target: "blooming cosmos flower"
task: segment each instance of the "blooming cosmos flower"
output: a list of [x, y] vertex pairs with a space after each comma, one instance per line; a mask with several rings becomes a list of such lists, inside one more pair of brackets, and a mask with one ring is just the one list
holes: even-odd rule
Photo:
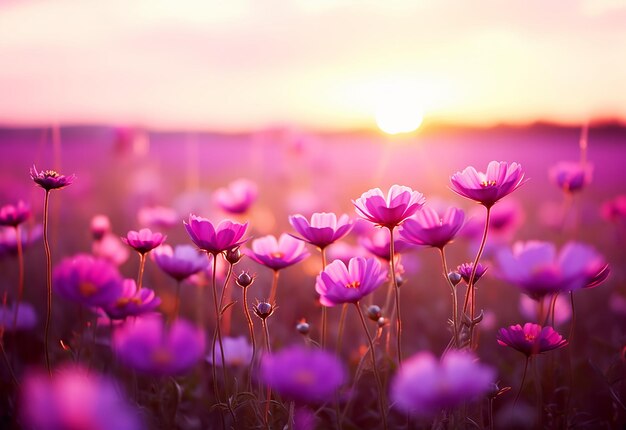
[[212, 254], [216, 254], [240, 245], [246, 241], [241, 239], [245, 235], [248, 223], [242, 224], [228, 220], [223, 220], [215, 227], [211, 221], [205, 218], [200, 217], [190, 214], [188, 222], [183, 223], [190, 237], [198, 248]]
[[341, 215], [338, 219], [334, 213], [313, 213], [309, 222], [304, 216], [297, 214], [289, 217], [289, 221], [292, 226], [301, 236], [297, 238], [318, 247], [322, 249], [342, 238], [349, 233], [352, 227], [352, 223], [347, 214]]
[[0, 207], [0, 226], [8, 226], [15, 227], [19, 225], [25, 221], [30, 217], [31, 213], [30, 206], [23, 201], [21, 199], [16, 205], [8, 204]]
[[[532, 299], [525, 295], [520, 296], [520, 300], [518, 308], [522, 316], [529, 320], [535, 320], [540, 309], [549, 309], [552, 301], [552, 297], [546, 296], [542, 299], [543, 303]], [[568, 321], [571, 319], [572, 315], [571, 307], [569, 297], [563, 295], [559, 295], [554, 304], [554, 324], [559, 325]]]
[[349, 262], [348, 267], [340, 260], [336, 260], [327, 265], [325, 269], [317, 276], [316, 285], [315, 289], [320, 296], [320, 302], [325, 306], [333, 306], [345, 303], [355, 303], [365, 296], [377, 289], [387, 278], [387, 270], [376, 258], [370, 258], [354, 257]]
[[586, 164], [584, 165], [578, 162], [559, 162], [549, 170], [549, 175], [553, 182], [555, 182], [558, 187], [567, 192], [574, 192], [579, 191], [591, 182], [592, 176], [593, 166]]
[[608, 268], [603, 257], [590, 246], [574, 242], [568, 242], [558, 253], [554, 244], [540, 241], [531, 241], [527, 242], [517, 242], [512, 249], [501, 249], [497, 256], [500, 269], [500, 277], [520, 287], [524, 293], [537, 300], [546, 295], [575, 290], [587, 286], [595, 286], [604, 280], [608, 274]]
[[473, 354], [452, 350], [445, 355], [441, 361], [429, 352], [421, 352], [404, 361], [402, 366], [393, 378], [391, 386], [391, 398], [396, 407], [406, 412], [410, 412], [423, 416], [432, 416], [438, 413], [443, 409], [453, 408], [466, 402], [476, 400], [488, 393], [495, 381], [495, 371], [490, 367], [479, 363]]
[[[227, 366], [236, 367], [247, 365], [249, 364], [252, 358], [252, 346], [244, 336], [234, 337], [227, 337], [222, 338], [222, 342], [224, 349], [224, 358]], [[222, 366], [221, 352], [219, 342], [216, 342], [215, 349], [215, 359], [217, 365]], [[210, 353], [207, 357], [207, 362], [212, 363], [212, 356]]]
[[379, 188], [372, 189], [364, 193], [356, 201], [352, 201], [359, 216], [377, 225], [389, 228], [393, 228], [399, 225], [406, 219], [414, 214], [422, 207], [425, 202], [424, 195], [405, 186], [393, 185], [389, 190], [386, 198]]
[[105, 307], [113, 303], [121, 296], [123, 288], [121, 275], [115, 266], [106, 260], [95, 258], [86, 254], [80, 254], [64, 259], [55, 269], [53, 275], [54, 290], [64, 298], [89, 306]]
[[230, 183], [227, 187], [217, 189], [214, 194], [214, 199], [220, 208], [229, 213], [236, 214], [241, 214], [246, 212], [254, 202], [257, 199], [258, 191], [256, 184], [248, 179], [241, 178]]
[[31, 177], [35, 183], [47, 191], [54, 189], [60, 189], [72, 184], [75, 178], [74, 174], [68, 177], [60, 174], [53, 170], [47, 170], [38, 172], [34, 165], [30, 170]]
[[122, 292], [119, 298], [115, 301], [107, 305], [103, 309], [111, 319], [124, 319], [130, 316], [138, 316], [155, 310], [161, 303], [161, 299], [157, 297], [153, 290], [145, 288], [137, 289], [136, 280], [128, 278], [123, 280], [122, 285]]
[[475, 201], [488, 208], [492, 206], [502, 198], [514, 191], [523, 184], [524, 174], [520, 164], [514, 162], [510, 164], [506, 162], [491, 161], [488, 165], [486, 173], [476, 171], [474, 167], [470, 166], [461, 172], [455, 173], [451, 178], [451, 189], [458, 194], [462, 196]]
[[92, 254], [97, 257], [107, 260], [116, 266], [120, 266], [128, 260], [130, 252], [128, 247], [124, 245], [121, 239], [118, 235], [111, 233], [105, 233], [100, 240], [92, 241]]
[[144, 254], [161, 245], [167, 237], [158, 232], [153, 232], [147, 228], [143, 228], [139, 232], [131, 230], [127, 233], [126, 237], [122, 237], [122, 241], [134, 249], [141, 254]]
[[0, 327], [5, 331], [9, 332], [14, 330], [14, 317], [17, 306], [18, 316], [15, 325], [15, 330], [28, 330], [34, 328], [37, 323], [37, 315], [33, 306], [28, 303], [23, 302], [18, 304], [14, 303], [8, 306], [0, 305]]
[[[525, 215], [519, 202], [513, 198], [502, 201], [491, 209], [489, 223], [489, 232], [490, 242], [494, 241], [508, 243], [523, 223]], [[480, 207], [476, 207], [469, 212], [467, 221], [459, 233], [461, 236], [479, 241], [482, 237], [483, 232], [486, 220], [486, 211]]]
[[497, 336], [497, 343], [503, 346], [508, 346], [524, 354], [528, 357], [537, 354], [560, 348], [564, 346], [568, 343], [563, 337], [550, 326], [543, 327], [537, 324], [531, 323], [525, 323], [523, 327], [519, 324], [504, 328], [499, 329]]
[[[461, 276], [464, 281], [469, 284], [470, 279], [472, 270], [474, 266], [473, 262], [468, 263], [463, 263], [457, 267], [457, 271]], [[480, 263], [478, 263], [476, 271], [474, 275], [474, 285], [483, 275], [487, 271], [488, 267]]]
[[119, 386], [111, 380], [91, 370], [87, 370], [80, 367], [66, 366], [53, 373], [52, 377], [42, 372], [29, 373], [24, 379], [21, 388], [21, 416], [26, 428], [35, 428], [41, 430], [83, 429], [96, 430], [139, 430], [145, 428], [139, 418], [139, 411], [134, 409], [122, 394]]
[[178, 375], [188, 371], [199, 362], [204, 355], [205, 347], [205, 337], [203, 331], [183, 319], [177, 319], [167, 326], [160, 315], [147, 315], [128, 322], [115, 331], [113, 338], [113, 347], [120, 360], [128, 366], [140, 372], [156, 375]]
[[453, 240], [455, 236], [462, 226], [465, 218], [463, 210], [450, 206], [442, 216], [433, 208], [425, 206], [414, 215], [403, 223], [400, 230], [400, 236], [406, 241], [413, 244], [438, 248], [442, 248], [447, 244]]
[[[390, 236], [388, 232], [380, 229], [375, 229], [367, 235], [360, 236], [358, 239], [358, 243], [369, 252], [374, 255], [385, 260], [390, 260]], [[396, 257], [400, 254], [415, 247], [414, 245], [408, 242], [400, 235], [394, 235], [394, 253]]]
[[[12, 227], [0, 227], [0, 255], [5, 254], [10, 254], [15, 255], [17, 252], [17, 238], [16, 229]], [[20, 227], [20, 235], [23, 248], [25, 249], [36, 241], [39, 240], [43, 231], [42, 225], [34, 225], [32, 229], [24, 228], [26, 225]]]
[[287, 234], [283, 233], [278, 240], [274, 236], [269, 235], [253, 240], [251, 250], [246, 249], [245, 252], [251, 259], [274, 270], [279, 270], [297, 263], [311, 255], [306, 250], [305, 243]]
[[266, 354], [261, 362], [260, 375], [262, 381], [268, 385], [281, 396], [295, 401], [315, 403], [327, 401], [344, 382], [346, 378], [344, 366], [335, 355], [319, 349], [311, 349], [298, 346], [292, 346], [274, 354]]
[[181, 281], [199, 272], [208, 266], [208, 262], [206, 256], [200, 253], [197, 249], [190, 245], [178, 245], [174, 248], [168, 245], [161, 245], [151, 254], [154, 260], [160, 269], [176, 280]]

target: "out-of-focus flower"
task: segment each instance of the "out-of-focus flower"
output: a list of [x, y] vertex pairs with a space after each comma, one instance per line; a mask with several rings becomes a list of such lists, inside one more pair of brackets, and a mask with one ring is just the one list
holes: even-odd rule
[[174, 249], [168, 245], [161, 245], [151, 254], [154, 260], [160, 269], [176, 280], [181, 281], [199, 272], [208, 266], [208, 261], [206, 257], [191, 245], [177, 245]]
[[174, 209], [160, 206], [153, 207], [145, 207], [140, 209], [138, 213], [138, 221], [140, 225], [145, 225], [157, 229], [169, 229], [175, 226], [180, 222], [178, 214]]
[[504, 328], [499, 329], [497, 336], [498, 345], [508, 346], [522, 353], [528, 357], [537, 354], [542, 353], [563, 347], [569, 343], [563, 337], [550, 326], [543, 327], [537, 324], [531, 323], [525, 323], [523, 327], [519, 324]]
[[297, 263], [311, 255], [306, 250], [304, 242], [293, 237], [287, 234], [283, 233], [278, 240], [274, 236], [270, 235], [265, 236], [252, 241], [251, 250], [245, 249], [246, 255], [258, 263], [275, 270], [279, 270]]
[[30, 174], [33, 181], [38, 185], [47, 191], [54, 189], [60, 189], [72, 184], [76, 177], [74, 174], [68, 177], [61, 175], [57, 172], [53, 170], [47, 170], [38, 172], [34, 165], [30, 170]]
[[604, 219], [611, 222], [624, 222], [626, 219], [626, 195], [619, 195], [614, 198], [610, 200], [604, 202], [601, 207], [601, 213]]
[[122, 285], [123, 289], [120, 297], [114, 302], [104, 307], [104, 310], [111, 319], [124, 319], [131, 316], [137, 316], [154, 311], [161, 303], [161, 299], [157, 297], [153, 290], [145, 288], [138, 289], [134, 279], [127, 278], [123, 280]]
[[375, 290], [384, 282], [387, 277], [387, 271], [377, 259], [373, 258], [367, 258], [357, 257], [350, 260], [348, 267], [340, 260], [336, 260], [327, 265], [325, 269], [317, 276], [316, 285], [316, 290], [320, 297], [320, 302], [325, 306], [333, 306], [345, 303], [356, 303], [362, 298]]
[[[525, 317], [528, 320], [536, 320], [537, 318], [539, 309], [550, 309], [550, 305], [552, 300], [552, 297], [547, 296], [543, 298], [543, 304], [523, 294], [520, 298], [519, 308], [521, 315]], [[556, 298], [554, 317], [554, 324], [557, 325], [564, 323], [570, 320], [572, 314], [568, 296], [560, 295]]]
[[16, 205], [8, 204], [0, 207], [0, 226], [7, 226], [16, 227], [25, 221], [30, 217], [31, 213], [30, 206], [20, 199]]
[[[471, 273], [474, 266], [473, 261], [468, 263], [464, 263], [458, 266], [457, 269], [458, 272], [466, 283], [469, 284]], [[474, 285], [483, 275], [487, 271], [488, 267], [480, 263], [478, 263], [474, 277]]]
[[[17, 240], [16, 229], [12, 227], [0, 227], [0, 254], [8, 254], [15, 255], [17, 252]], [[20, 234], [23, 248], [25, 249], [34, 243], [35, 241], [39, 240], [42, 235], [43, 230], [42, 226], [38, 224], [31, 229], [24, 228], [26, 225], [20, 227]]]
[[405, 241], [417, 245], [441, 248], [452, 241], [462, 226], [465, 218], [463, 210], [450, 206], [442, 216], [433, 208], [425, 206], [414, 215], [403, 223], [400, 230], [400, 235]]
[[47, 373], [39, 372], [27, 374], [21, 386], [21, 417], [26, 427], [41, 430], [65, 430], [69, 429], [92, 430], [139, 430], [145, 428], [139, 417], [139, 411], [134, 409], [121, 393], [120, 388], [111, 380], [92, 371], [77, 367], [67, 366], [53, 373], [51, 379]]
[[258, 190], [256, 184], [248, 179], [241, 178], [232, 182], [226, 187], [217, 189], [214, 193], [214, 199], [220, 208], [226, 212], [233, 214], [242, 214], [248, 211], [249, 207], [257, 200]]
[[[236, 367], [248, 365], [252, 358], [252, 346], [244, 336], [237, 337], [223, 337], [222, 342], [224, 349], [224, 357], [226, 365], [232, 367]], [[216, 343], [215, 350], [215, 361], [218, 366], [222, 366], [221, 352], [219, 343]], [[210, 353], [206, 358], [209, 363], [212, 363], [212, 357]]]
[[134, 249], [141, 254], [145, 254], [165, 242], [166, 236], [160, 233], [156, 232], [153, 233], [150, 229], [144, 228], [138, 232], [132, 230], [127, 233], [126, 237], [121, 238], [123, 242]]
[[129, 248], [124, 245], [120, 237], [111, 233], [107, 233], [99, 240], [92, 242], [92, 253], [97, 257], [107, 260], [116, 266], [120, 266], [128, 260], [130, 253]]
[[524, 173], [520, 164], [514, 162], [510, 164], [506, 162], [491, 161], [488, 165], [486, 172], [478, 172], [474, 167], [470, 166], [460, 172], [455, 173], [450, 179], [452, 191], [462, 196], [475, 201], [488, 208], [492, 207], [494, 204], [507, 195], [514, 191], [524, 183]]
[[178, 375], [188, 371], [199, 362], [204, 355], [205, 347], [205, 337], [203, 331], [184, 320], [177, 319], [167, 326], [159, 315], [141, 316], [133, 321], [129, 321], [116, 330], [113, 337], [113, 347], [120, 360], [131, 368], [144, 373], [156, 375]]
[[292, 346], [272, 355], [268, 354], [264, 356], [261, 365], [260, 374], [262, 381], [268, 385], [280, 395], [295, 401], [306, 403], [315, 403], [327, 401], [344, 382], [346, 378], [344, 367], [336, 356], [320, 349], [310, 349], [298, 346]]
[[596, 286], [605, 278], [604, 273], [608, 274], [608, 268], [603, 257], [590, 246], [574, 242], [568, 242], [557, 255], [556, 246], [552, 243], [537, 241], [517, 242], [511, 250], [503, 249], [498, 253], [499, 273], [502, 278], [518, 286], [526, 294], [537, 301], [545, 295], [571, 291], [588, 286]]
[[424, 195], [408, 187], [397, 185], [393, 185], [389, 190], [386, 197], [379, 188], [372, 189], [364, 193], [356, 201], [352, 201], [359, 216], [377, 225], [391, 229], [401, 224], [405, 220], [416, 213], [422, 207], [425, 202]]
[[104, 215], [97, 215], [92, 218], [90, 225], [90, 229], [94, 240], [99, 241], [107, 234], [111, 233], [111, 224], [108, 216]]
[[[390, 260], [390, 236], [387, 231], [379, 229], [372, 230], [368, 235], [360, 236], [358, 240], [358, 243], [369, 252], [374, 255], [385, 260]], [[394, 252], [395, 256], [415, 247], [413, 244], [409, 243], [400, 236], [402, 235], [394, 235]]]
[[296, 238], [309, 243], [322, 249], [342, 238], [351, 231], [352, 223], [347, 214], [343, 214], [338, 219], [335, 213], [313, 213], [309, 222], [304, 216], [297, 214], [289, 217], [289, 221], [292, 226], [301, 236]]
[[592, 178], [593, 166], [589, 164], [582, 164], [579, 162], [570, 162], [564, 161], [558, 163], [550, 169], [549, 176], [554, 183], [565, 192], [576, 192], [581, 190], [591, 182]]
[[490, 391], [492, 385], [495, 381], [495, 371], [490, 367], [479, 363], [473, 354], [460, 351], [449, 351], [440, 362], [429, 352], [421, 352], [406, 360], [393, 379], [391, 387], [391, 399], [399, 409], [423, 416], [432, 416], [438, 413], [443, 409], [453, 408], [463, 403], [479, 399]]
[[[336, 242], [333, 246], [328, 248], [327, 253], [327, 257], [329, 261], [336, 260], [340, 260], [347, 264], [351, 258], [358, 257], [365, 257], [371, 255], [364, 247], [350, 244], [342, 241]], [[388, 237], [390, 235], [386, 234], [384, 235]]]
[[190, 237], [198, 248], [212, 254], [216, 254], [240, 245], [246, 241], [243, 238], [246, 232], [248, 224], [247, 222], [243, 224], [227, 220], [223, 220], [215, 227], [211, 221], [205, 218], [199, 217], [194, 215], [190, 215], [188, 221], [183, 223]]
[[[14, 330], [28, 330], [34, 328], [37, 323], [37, 315], [33, 306], [28, 303], [23, 302], [18, 305], [15, 303], [10, 304], [12, 305], [4, 306], [0, 305], [0, 327], [2, 327], [4, 331], [10, 332]], [[16, 307], [18, 307], [18, 316], [14, 328], [14, 316], [16, 311]]]
[[[500, 202], [490, 210], [489, 233], [490, 241], [507, 242], [514, 236], [516, 232], [523, 223], [525, 216], [522, 208], [520, 204], [516, 199], [511, 198]], [[486, 211], [479, 207], [475, 207], [469, 214], [467, 221], [459, 233], [461, 236], [479, 241], [482, 237], [483, 232], [486, 220]]]

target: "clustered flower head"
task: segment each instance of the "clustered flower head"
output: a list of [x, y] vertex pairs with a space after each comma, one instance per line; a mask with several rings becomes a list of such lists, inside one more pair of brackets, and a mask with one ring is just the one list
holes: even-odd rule
[[425, 206], [410, 218], [406, 219], [402, 225], [400, 231], [400, 236], [406, 241], [415, 245], [428, 246], [438, 248], [442, 248], [453, 240], [457, 233], [463, 225], [465, 217], [463, 210], [453, 207], [449, 207], [444, 214], [440, 214], [431, 207]]
[[53, 170], [38, 171], [34, 165], [30, 170], [30, 174], [33, 181], [38, 185], [47, 191], [54, 189], [60, 189], [72, 184], [75, 178], [75, 174], [68, 177], [64, 176]]
[[455, 173], [451, 178], [451, 189], [461, 196], [477, 202], [490, 209], [495, 203], [521, 186], [524, 182], [524, 173], [520, 164], [514, 162], [510, 164], [506, 162], [491, 161], [488, 165], [486, 172], [478, 172], [474, 167], [470, 166], [460, 172]]
[[389, 190], [386, 197], [379, 188], [372, 189], [362, 194], [360, 198], [352, 201], [358, 215], [376, 225], [392, 229], [400, 224], [419, 210], [425, 204], [425, 199], [422, 194], [405, 186], [393, 185]]
[[168, 245], [164, 244], [154, 250], [152, 256], [158, 267], [164, 272], [176, 280], [181, 281], [199, 272], [208, 266], [208, 262], [205, 256], [196, 250], [198, 249], [190, 245], [178, 245], [174, 248]]
[[525, 323], [523, 327], [519, 324], [504, 328], [499, 329], [497, 336], [497, 343], [503, 346], [508, 346], [522, 353], [528, 357], [563, 347], [569, 343], [563, 337], [550, 326], [543, 327], [537, 324], [531, 323]]
[[269, 235], [256, 239], [252, 241], [252, 249], [245, 251], [246, 255], [258, 263], [275, 270], [279, 270], [297, 263], [308, 257], [310, 255], [303, 242], [283, 232], [277, 241], [275, 236]]
[[301, 237], [295, 237], [322, 249], [342, 238], [348, 234], [352, 227], [352, 223], [347, 214], [343, 214], [338, 219], [335, 213], [314, 213], [311, 217], [310, 221], [300, 214], [293, 215], [289, 217], [289, 222]]
[[387, 278], [387, 270], [376, 258], [371, 258], [355, 257], [350, 260], [348, 266], [340, 260], [336, 260], [327, 265], [326, 267], [317, 277], [315, 288], [320, 297], [321, 304], [325, 306], [333, 306], [345, 303], [355, 303], [378, 288]]
[[248, 226], [247, 222], [243, 224], [227, 220], [223, 220], [216, 226], [208, 219], [194, 215], [190, 215], [188, 221], [183, 223], [190, 237], [197, 247], [202, 250], [212, 254], [217, 254], [237, 246], [239, 246], [245, 242], [244, 236]]
[[8, 204], [0, 207], [0, 226], [7, 226], [16, 227], [21, 224], [29, 218], [31, 214], [30, 206], [20, 199], [16, 205]]
[[145, 228], [138, 231], [134, 231], [132, 230], [127, 233], [126, 237], [122, 237], [123, 242], [141, 254], [145, 254], [155, 248], [161, 245], [165, 240], [166, 236], [158, 232], [152, 232], [149, 228]]

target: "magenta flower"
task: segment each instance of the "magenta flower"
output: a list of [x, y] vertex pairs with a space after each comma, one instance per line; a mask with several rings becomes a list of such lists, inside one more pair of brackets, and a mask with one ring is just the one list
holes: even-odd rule
[[34, 165], [30, 170], [30, 174], [33, 181], [38, 185], [47, 191], [54, 189], [60, 189], [72, 184], [75, 178], [75, 174], [68, 177], [60, 174], [53, 170], [47, 170], [38, 172]]
[[[517, 200], [513, 199], [508, 199], [501, 202], [490, 210], [489, 228], [489, 237], [498, 241], [508, 243], [512, 237], [523, 223], [525, 216], [521, 206]], [[486, 211], [480, 207], [475, 207], [469, 214], [467, 221], [458, 234], [471, 239], [481, 240], [486, 220]]]
[[[240, 336], [238, 337], [224, 337], [222, 341], [224, 349], [224, 358], [227, 366], [232, 367], [240, 367], [249, 365], [251, 361], [253, 352], [252, 346], [244, 336]], [[219, 343], [215, 343], [215, 358], [217, 366], [222, 366], [221, 352]], [[212, 357], [210, 353], [207, 357], [207, 362], [212, 363]]]
[[313, 213], [309, 222], [304, 216], [297, 214], [289, 217], [289, 222], [293, 227], [302, 237], [295, 237], [309, 243], [322, 249], [342, 238], [348, 234], [352, 227], [352, 223], [347, 214], [341, 215], [338, 220], [334, 213]]
[[336, 260], [327, 265], [325, 269], [317, 276], [315, 289], [320, 296], [320, 301], [323, 306], [333, 306], [345, 303], [356, 303], [364, 297], [379, 287], [387, 279], [387, 271], [377, 259], [373, 258], [368, 258], [356, 257], [349, 261], [348, 267], [340, 260]]
[[111, 224], [108, 216], [104, 215], [96, 215], [91, 219], [90, 226], [90, 230], [92, 234], [93, 239], [97, 241], [101, 240], [107, 234], [111, 234]]
[[21, 199], [16, 205], [10, 204], [5, 205], [0, 208], [0, 226], [7, 226], [16, 227], [25, 221], [30, 217], [31, 213], [30, 206], [23, 201]]
[[565, 245], [558, 254], [554, 245], [548, 242], [530, 241], [525, 243], [519, 242], [514, 245], [513, 250], [503, 249], [498, 254], [498, 261], [500, 268], [500, 277], [518, 286], [524, 293], [537, 300], [546, 295], [570, 291], [585, 287], [598, 285], [608, 274], [608, 268], [602, 256], [591, 247], [580, 243], [570, 242]]
[[126, 237], [121, 238], [123, 242], [141, 254], [145, 254], [163, 243], [167, 237], [162, 234], [157, 232], [153, 233], [149, 228], [143, 228], [139, 232], [131, 230], [127, 233]]
[[242, 224], [228, 220], [223, 220], [216, 227], [207, 219], [190, 214], [188, 222], [184, 222], [185, 227], [190, 237], [198, 248], [212, 254], [216, 254], [240, 245], [246, 241], [242, 239], [246, 232], [248, 222]]
[[181, 281], [199, 272], [208, 266], [207, 258], [196, 249], [190, 245], [178, 245], [173, 249], [168, 245], [162, 245], [156, 248], [152, 255], [154, 260], [161, 270], [162, 270], [177, 281]]
[[121, 296], [123, 288], [121, 276], [116, 267], [106, 260], [98, 259], [86, 254], [80, 254], [65, 259], [54, 269], [53, 282], [55, 291], [64, 298], [89, 306], [105, 307], [113, 303]]
[[553, 182], [565, 192], [574, 192], [582, 190], [587, 185], [591, 182], [592, 177], [593, 167], [588, 164], [584, 165], [578, 162], [559, 162], [549, 170], [549, 175]]
[[278, 240], [273, 236], [269, 235], [253, 240], [251, 250], [247, 249], [243, 251], [252, 259], [258, 263], [275, 270], [279, 270], [297, 263], [311, 255], [305, 250], [305, 243], [287, 234], [283, 233]]
[[139, 210], [137, 217], [140, 225], [146, 225], [158, 229], [167, 229], [172, 228], [180, 223], [178, 214], [174, 209], [160, 206], [154, 207], [145, 207]]
[[[359, 237], [358, 241], [360, 245], [373, 255], [388, 261], [390, 260], [390, 236], [387, 231], [379, 229], [375, 229], [368, 235]], [[409, 243], [399, 235], [395, 235], [394, 238], [394, 252], [396, 259], [399, 253], [400, 254], [415, 247], [414, 245]]]
[[199, 362], [204, 355], [205, 345], [205, 337], [203, 331], [184, 320], [178, 318], [168, 327], [159, 315], [146, 315], [126, 323], [116, 330], [113, 337], [113, 347], [120, 360], [128, 366], [140, 372], [156, 375], [177, 375], [187, 372]]
[[399, 225], [406, 219], [414, 214], [422, 207], [425, 202], [424, 195], [405, 186], [393, 185], [389, 190], [386, 198], [379, 188], [372, 189], [364, 193], [356, 201], [352, 201], [359, 216], [377, 225], [391, 229]]
[[[23, 330], [29, 330], [35, 327], [38, 320], [36, 312], [34, 308], [31, 304], [22, 302], [18, 304], [14, 303], [8, 306], [0, 305], [0, 331], [4, 330], [5, 331], [10, 332], [15, 329], [16, 331]], [[16, 310], [17, 306], [17, 319], [15, 322], [15, 328], [13, 323]]]
[[336, 356], [320, 349], [310, 349], [298, 346], [292, 346], [272, 355], [266, 354], [261, 363], [260, 374], [261, 380], [269, 386], [280, 395], [292, 400], [305, 403], [320, 403], [332, 398], [335, 392], [346, 380], [346, 373], [343, 365]]
[[226, 212], [233, 214], [242, 214], [246, 212], [255, 201], [257, 199], [258, 191], [255, 183], [247, 179], [242, 178], [232, 182], [227, 187], [217, 189], [214, 194], [214, 199], [218, 206]]
[[406, 360], [393, 378], [391, 386], [391, 399], [400, 410], [414, 413], [421, 416], [433, 416], [437, 414], [443, 409], [453, 408], [467, 402], [478, 400], [489, 392], [495, 379], [495, 373], [492, 368], [479, 363], [473, 354], [452, 350], [447, 353], [440, 361], [429, 352], [421, 352]]
[[[474, 264], [472, 261], [468, 263], [464, 263], [458, 266], [457, 269], [458, 272], [466, 283], [469, 284], [469, 282]], [[476, 271], [474, 277], [474, 283], [476, 283], [484, 274], [487, 271], [488, 267], [480, 263], [478, 263]]]
[[130, 252], [128, 247], [124, 245], [120, 237], [115, 234], [109, 233], [105, 233], [101, 239], [93, 242], [92, 245], [92, 252], [94, 256], [107, 260], [116, 266], [120, 266], [128, 260]]
[[604, 202], [601, 207], [601, 213], [603, 218], [608, 221], [616, 223], [622, 221], [626, 220], [626, 195], [622, 194], [623, 195], [619, 195], [612, 199]]
[[491, 161], [488, 165], [486, 173], [476, 171], [474, 167], [470, 166], [461, 172], [457, 172], [451, 178], [451, 189], [458, 194], [462, 196], [475, 201], [488, 208], [492, 206], [502, 198], [514, 191], [524, 183], [524, 173], [520, 165], [514, 162], [509, 165], [507, 162], [503, 162]]
[[[0, 227], [0, 255], [5, 254], [10, 254], [14, 255], [17, 254], [17, 238], [16, 229], [12, 227]], [[20, 235], [23, 248], [25, 249], [40, 239], [43, 231], [42, 225], [36, 225], [31, 229], [24, 228], [28, 225], [20, 226]]]
[[402, 225], [400, 231], [400, 236], [406, 241], [413, 244], [438, 248], [442, 248], [453, 240], [457, 233], [463, 225], [465, 217], [463, 211], [454, 207], [448, 208], [444, 214], [440, 215], [435, 209], [425, 206], [412, 217], [407, 219]]
[[50, 378], [47, 373], [31, 372], [25, 378], [21, 387], [20, 415], [26, 428], [35, 428], [39, 430], [64, 430], [68, 429], [103, 430], [139, 430], [145, 428], [139, 418], [140, 414], [121, 393], [120, 388], [115, 382], [90, 370], [71, 366], [67, 366], [57, 371]]
[[524, 354], [528, 357], [563, 347], [569, 343], [563, 337], [550, 326], [543, 327], [537, 324], [531, 323], [526, 323], [523, 327], [519, 324], [511, 326], [507, 328], [500, 328], [497, 335], [497, 343], [503, 346], [508, 346]]
[[124, 319], [131, 316], [138, 316], [154, 311], [161, 303], [161, 299], [157, 297], [153, 290], [145, 288], [137, 289], [136, 280], [128, 278], [123, 280], [122, 285], [122, 292], [120, 297], [115, 301], [104, 307], [103, 309], [111, 319]]

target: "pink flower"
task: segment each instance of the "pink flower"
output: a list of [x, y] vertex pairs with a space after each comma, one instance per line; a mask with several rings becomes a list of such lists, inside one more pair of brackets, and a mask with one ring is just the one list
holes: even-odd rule
[[158, 229], [169, 229], [179, 224], [179, 216], [175, 210], [167, 207], [156, 206], [154, 207], [145, 207], [139, 210], [137, 217], [140, 225], [146, 225]]
[[402, 225], [400, 231], [400, 236], [408, 242], [417, 245], [428, 246], [438, 248], [442, 248], [453, 240], [455, 236], [462, 226], [465, 218], [463, 210], [452, 207], [448, 208], [444, 214], [440, 215], [437, 211], [430, 207], [425, 206], [412, 217], [407, 219]]
[[372, 189], [364, 193], [356, 201], [352, 201], [359, 216], [375, 224], [392, 229], [417, 212], [423, 206], [425, 199], [422, 194], [406, 186], [394, 185], [389, 190], [386, 198], [379, 188]]
[[101, 240], [105, 235], [111, 233], [111, 224], [108, 216], [104, 215], [97, 215], [92, 218], [90, 225], [90, 229], [92, 234], [93, 239], [97, 241]]
[[115, 301], [104, 307], [103, 309], [111, 319], [124, 319], [130, 316], [138, 316], [155, 310], [161, 303], [161, 299], [157, 297], [153, 290], [145, 288], [138, 290], [135, 280], [127, 278], [122, 281], [122, 292], [120, 297]]
[[578, 162], [559, 162], [549, 170], [549, 175], [553, 182], [565, 192], [574, 192], [582, 190], [587, 185], [591, 182], [593, 167], [588, 164], [584, 165]]
[[[472, 270], [474, 266], [473, 261], [468, 263], [463, 263], [457, 267], [457, 271], [461, 276], [464, 281], [469, 284], [470, 279]], [[476, 271], [474, 275], [474, 285], [484, 275], [488, 268], [488, 267], [480, 263], [478, 263]]]
[[215, 227], [211, 221], [206, 218], [190, 215], [188, 222], [183, 223], [190, 237], [198, 248], [212, 254], [216, 254], [240, 245], [246, 241], [242, 239], [246, 232], [248, 224], [247, 222], [243, 224], [226, 220], [222, 221]]
[[16, 205], [10, 204], [5, 205], [0, 208], [0, 226], [9, 226], [16, 227], [25, 221], [30, 217], [31, 213], [30, 206], [23, 201], [21, 199]]
[[101, 239], [93, 242], [92, 245], [92, 253], [97, 257], [108, 260], [116, 266], [120, 266], [128, 260], [129, 254], [129, 248], [124, 245], [120, 237], [111, 233], [105, 233]]
[[563, 337], [550, 326], [543, 327], [537, 324], [531, 323], [526, 323], [523, 327], [519, 324], [508, 327], [499, 329], [497, 336], [498, 344], [511, 347], [519, 351], [528, 357], [537, 354], [560, 348], [564, 346], [568, 343]]
[[177, 281], [181, 281], [199, 272], [208, 266], [208, 262], [206, 256], [190, 245], [177, 245], [174, 249], [168, 245], [162, 245], [156, 248], [152, 256], [159, 268]]
[[492, 206], [502, 198], [514, 191], [524, 183], [524, 173], [520, 165], [514, 162], [509, 165], [507, 162], [503, 162], [491, 161], [488, 165], [486, 173], [476, 171], [474, 167], [470, 166], [461, 172], [457, 172], [451, 178], [451, 189], [458, 194], [462, 196], [475, 201], [488, 208]]
[[278, 240], [274, 236], [269, 235], [253, 240], [251, 250], [246, 249], [245, 252], [251, 259], [274, 270], [279, 270], [297, 263], [309, 256], [309, 254], [306, 250], [303, 242], [287, 234], [283, 233]]
[[[388, 232], [380, 229], [375, 229], [368, 234], [370, 235], [359, 236], [358, 243], [370, 253], [378, 257], [388, 261], [390, 260], [390, 236]], [[394, 235], [394, 253], [397, 259], [399, 254], [411, 249], [415, 246], [403, 239], [401, 235]]]
[[60, 189], [72, 184], [75, 178], [75, 174], [68, 177], [60, 174], [53, 170], [47, 170], [38, 172], [34, 165], [30, 170], [30, 174], [33, 181], [38, 185], [47, 191], [54, 189]]
[[342, 238], [349, 233], [352, 227], [352, 223], [347, 214], [341, 215], [338, 220], [334, 213], [313, 213], [310, 222], [303, 216], [298, 214], [289, 217], [289, 222], [293, 227], [303, 238], [296, 237], [299, 239], [309, 243], [322, 249]]
[[125, 237], [121, 237], [122, 241], [134, 249], [141, 254], [144, 254], [159, 246], [165, 241], [166, 237], [162, 234], [157, 232], [153, 233], [149, 228], [143, 228], [139, 232], [130, 230]]
[[232, 182], [225, 188], [220, 188], [215, 191], [214, 196], [215, 202], [226, 212], [234, 214], [241, 214], [247, 212], [247, 211], [257, 198], [258, 192], [256, 184], [250, 180], [242, 178]]
[[350, 260], [347, 267], [341, 260], [336, 260], [327, 265], [326, 267], [317, 277], [315, 289], [320, 296], [320, 302], [325, 306], [333, 306], [345, 303], [355, 303], [378, 288], [387, 279], [387, 271], [377, 259], [373, 258], [367, 258], [357, 257]]

